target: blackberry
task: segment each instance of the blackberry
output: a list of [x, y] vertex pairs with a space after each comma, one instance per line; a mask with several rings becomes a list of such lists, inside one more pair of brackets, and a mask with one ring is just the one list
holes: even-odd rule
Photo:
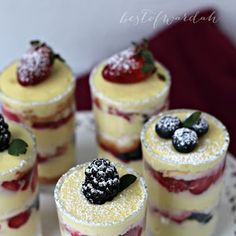
[[0, 151], [3, 151], [8, 148], [11, 136], [11, 134], [9, 130], [8, 129], [8, 125], [5, 121], [2, 115], [0, 113]]
[[107, 201], [111, 200], [117, 195], [119, 191], [120, 181], [119, 175], [115, 167], [109, 160], [103, 159], [96, 159], [91, 163], [89, 165], [85, 171], [85, 180], [82, 185], [82, 192], [89, 202], [93, 204], [103, 204]]
[[198, 137], [196, 132], [195, 131], [188, 128], [180, 128], [175, 131], [173, 136], [172, 138], [172, 142], [175, 149], [179, 152], [184, 153], [188, 153], [192, 151], [196, 146], [198, 142]]
[[193, 124], [190, 128], [194, 130], [197, 133], [198, 137], [199, 137], [207, 133], [209, 128], [208, 122], [203, 118], [200, 117], [197, 122]]
[[157, 123], [155, 127], [156, 133], [162, 138], [168, 139], [172, 137], [175, 131], [176, 130], [182, 126], [182, 123], [178, 117], [170, 115], [165, 115], [167, 116], [162, 116], [158, 122]]

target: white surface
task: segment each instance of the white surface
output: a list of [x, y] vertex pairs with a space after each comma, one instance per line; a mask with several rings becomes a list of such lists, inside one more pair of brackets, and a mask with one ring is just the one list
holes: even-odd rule
[[[75, 73], [80, 73], [91, 68], [95, 63], [128, 46], [131, 41], [140, 39], [167, 25], [163, 22], [165, 15], [168, 19], [192, 10], [209, 6], [219, 8], [220, 16], [219, 22], [228, 34], [230, 34], [236, 41], [236, 30], [231, 30], [236, 28], [236, 0], [180, 0], [121, 0], [116, 1], [106, 0], [88, 0], [84, 1], [80, 0], [43, 0], [39, 1], [33, 0], [0, 0], [0, 28], [1, 32], [0, 43], [0, 70], [15, 58], [19, 58], [26, 48], [29, 40], [34, 39], [41, 39], [46, 41], [67, 60], [68, 64], [71, 65]], [[153, 20], [141, 24], [142, 12], [144, 10], [148, 11], [148, 17], [154, 17], [160, 14], [156, 27], [153, 27]], [[138, 25], [135, 21], [124, 23], [120, 23], [121, 18], [124, 13], [132, 20], [139, 18]]]
[[[226, 185], [224, 193], [222, 196], [222, 201], [220, 206], [220, 210], [221, 214], [216, 232], [213, 236], [233, 236], [236, 231], [236, 226], [234, 222], [236, 222], [236, 210], [233, 214], [231, 211], [232, 207], [236, 206], [236, 162], [230, 154], [228, 156], [228, 161], [226, 171]], [[77, 163], [82, 163], [94, 159], [96, 156], [96, 149], [94, 131], [94, 125], [91, 113], [87, 112], [88, 113], [81, 113], [77, 114], [77, 126], [76, 130], [78, 157]], [[58, 236], [60, 235], [55, 205], [53, 198], [53, 188], [43, 188], [40, 197], [41, 202], [42, 218], [43, 232], [43, 236]], [[228, 200], [233, 197], [235, 197], [235, 202]]]

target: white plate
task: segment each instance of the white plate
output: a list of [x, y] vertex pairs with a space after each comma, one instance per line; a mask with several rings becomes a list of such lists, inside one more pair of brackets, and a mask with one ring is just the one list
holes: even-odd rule
[[[218, 225], [216, 232], [214, 236], [236, 236], [236, 162], [232, 155], [228, 153], [228, 158], [225, 177], [225, 190], [222, 196], [220, 208], [220, 217]], [[93, 119], [91, 112], [82, 112], [77, 114], [76, 137], [77, 163], [82, 163], [86, 161], [90, 161], [96, 157], [95, 131]], [[42, 214], [41, 212], [42, 222], [42, 226], [43, 236], [58, 236], [60, 235], [55, 205], [53, 197], [53, 187], [42, 188], [40, 197]]]

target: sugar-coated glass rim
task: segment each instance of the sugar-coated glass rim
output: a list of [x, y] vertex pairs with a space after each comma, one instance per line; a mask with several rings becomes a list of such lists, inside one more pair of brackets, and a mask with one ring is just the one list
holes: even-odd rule
[[29, 161], [33, 160], [32, 161], [32, 162], [36, 161], [36, 157], [37, 153], [36, 148], [36, 140], [35, 136], [29, 128], [23, 124], [12, 121], [7, 120], [7, 123], [11, 123], [15, 125], [20, 126], [28, 132], [32, 140], [33, 145], [32, 150], [32, 155], [30, 155], [18, 165], [17, 166], [6, 171], [0, 172], [0, 177], [2, 177], [8, 175], [12, 173], [14, 173], [20, 170], [24, 167], [28, 165]]
[[[136, 216], [143, 207], [147, 200], [147, 196], [148, 196], [147, 192], [147, 188], [143, 177], [136, 173], [133, 169], [125, 167], [128, 173], [132, 173], [133, 175], [137, 176], [141, 183], [141, 185], [144, 191], [144, 195], [143, 202], [137, 210], [130, 215], [118, 221], [106, 223], [95, 223], [84, 220], [77, 219], [77, 218], [66, 210], [60, 198], [60, 191], [65, 179], [75, 171], [79, 169], [83, 168], [89, 164], [91, 162], [85, 162], [87, 163], [80, 164], [74, 167], [73, 167], [59, 179], [56, 185], [54, 192], [54, 197], [56, 204], [57, 208], [64, 214], [73, 221], [80, 224], [94, 227], [98, 226], [107, 227], [115, 225], [117, 225]], [[115, 163], [115, 167], [120, 166], [124, 166], [118, 163]]]
[[[177, 163], [161, 156], [154, 152], [154, 151], [145, 138], [146, 134], [147, 131], [149, 127], [153, 122], [155, 120], [163, 115], [181, 112], [194, 112], [197, 110], [189, 109], [173, 109], [171, 110], [166, 111], [159, 113], [160, 114], [154, 116], [150, 119], [148, 121], [144, 126], [141, 132], [140, 138], [141, 142], [153, 158], [161, 160], [164, 162], [181, 166], [184, 165], [191, 165], [188, 163]], [[199, 165], [203, 164], [210, 163], [219, 158], [227, 151], [229, 144], [230, 139], [229, 134], [226, 127], [224, 126], [222, 122], [213, 116], [205, 112], [201, 112], [204, 114], [210, 117], [216, 123], [221, 127], [224, 133], [225, 138], [224, 139], [224, 143], [222, 147], [218, 153], [213, 156], [212, 156], [205, 161], [206, 162], [202, 162], [195, 164], [190, 164], [193, 165]]]
[[92, 94], [98, 97], [102, 100], [104, 100], [108, 102], [109, 103], [122, 106], [138, 105], [142, 105], [148, 103], [149, 103], [158, 99], [168, 92], [170, 90], [171, 84], [171, 75], [169, 71], [161, 63], [157, 61], [155, 62], [159, 68], [160, 68], [164, 71], [164, 75], [166, 79], [166, 84], [161, 93], [156, 94], [156, 96], [149, 97], [141, 100], [132, 101], [114, 100], [114, 99], [107, 96], [97, 90], [93, 81], [97, 70], [100, 66], [106, 63], [109, 59], [109, 58], [103, 61], [94, 68], [90, 74], [89, 79], [89, 83]]
[[[75, 87], [76, 81], [75, 77], [72, 72], [71, 84], [70, 82], [70, 84], [63, 93], [56, 96], [52, 98], [47, 101], [25, 101], [14, 98], [7, 95], [0, 89], [0, 97], [2, 101], [7, 100], [5, 101], [10, 101], [10, 103], [18, 105], [27, 107], [38, 106], [43, 106], [55, 103], [57, 102], [68, 95]], [[17, 62], [17, 60], [11, 63], [2, 70], [2, 72], [13, 64]], [[72, 71], [70, 67], [66, 64], [65, 64], [68, 68], [71, 72]], [[0, 75], [2, 74], [1, 72]]]

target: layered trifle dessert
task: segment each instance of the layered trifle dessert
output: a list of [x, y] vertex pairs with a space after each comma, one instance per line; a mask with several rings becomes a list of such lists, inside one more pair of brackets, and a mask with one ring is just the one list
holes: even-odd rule
[[144, 180], [140, 177], [132, 170], [120, 164], [114, 164], [107, 159], [96, 159], [90, 163], [86, 163], [73, 168], [60, 179], [57, 184], [55, 190], [55, 199], [60, 223], [61, 235], [66, 236], [143, 236], [144, 232], [147, 192]]
[[229, 143], [229, 135], [224, 125], [214, 117], [206, 113], [202, 113], [198, 111], [180, 109], [165, 112], [153, 117], [145, 126], [142, 131], [141, 136], [142, 145], [144, 160], [144, 175], [149, 191], [149, 198], [147, 228], [149, 229], [148, 235], [169, 236], [188, 236], [190, 231], [192, 236], [198, 235], [205, 236], [209, 236], [213, 234], [217, 219], [217, 210], [223, 183], [223, 175], [225, 167], [226, 155]]
[[148, 42], [144, 40], [141, 44], [135, 44], [131, 47], [113, 56], [96, 67], [91, 74], [90, 79], [90, 85], [93, 102], [93, 108], [96, 124], [98, 149], [101, 156], [105, 156], [112, 161], [118, 161], [135, 169], [138, 173], [142, 173], [142, 156], [140, 138], [140, 132], [145, 122], [153, 115], [168, 108], [168, 99], [170, 87], [170, 76], [167, 70], [159, 62], [155, 61], [152, 54], [148, 49]]
[[6, 123], [0, 114], [0, 235], [7, 236], [38, 236], [40, 232], [39, 210], [38, 193], [38, 184], [36, 158], [35, 141], [31, 133], [24, 127], [14, 122], [10, 122]]
[[14, 62], [2, 71], [0, 75], [0, 95], [2, 102], [2, 109], [3, 113], [8, 119], [25, 124], [30, 127], [36, 137], [37, 145], [37, 158], [39, 166], [39, 179], [41, 183], [52, 183], [57, 181], [59, 177], [69, 169], [73, 165], [74, 155], [74, 144], [73, 140], [74, 126], [74, 92], [75, 82], [71, 71], [64, 61], [59, 55], [54, 53], [52, 49], [47, 45], [38, 41], [33, 41], [29, 50], [24, 54], [20, 60]]

